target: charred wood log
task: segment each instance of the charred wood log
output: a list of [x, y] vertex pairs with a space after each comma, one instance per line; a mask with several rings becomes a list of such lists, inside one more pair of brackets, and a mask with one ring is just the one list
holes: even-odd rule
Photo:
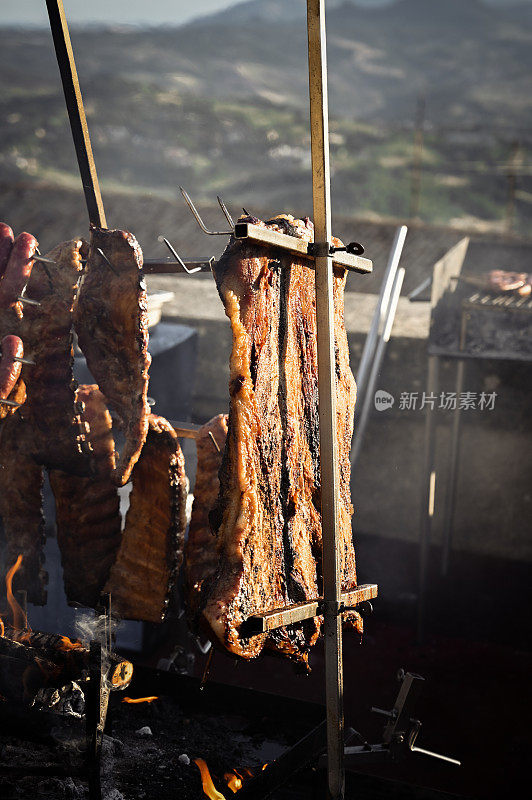
[[[58, 634], [27, 631], [17, 635], [18, 641], [0, 636], [0, 656], [4, 655], [10, 660], [18, 661], [27, 667], [35, 663], [44, 680], [37, 682], [37, 688], [45, 686], [62, 686], [71, 681], [80, 681], [88, 677], [90, 657], [88, 648], [78, 641], [72, 641], [67, 637]], [[111, 690], [125, 689], [130, 683], [133, 673], [133, 664], [114, 653], [105, 652], [103, 659], [103, 679]], [[34, 670], [30, 670], [30, 674], [33, 678]], [[4, 694], [0, 687], [0, 694]]]

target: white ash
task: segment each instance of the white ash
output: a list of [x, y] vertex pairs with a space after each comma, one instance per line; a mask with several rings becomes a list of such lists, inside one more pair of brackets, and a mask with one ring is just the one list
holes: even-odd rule
[[118, 789], [114, 788], [108, 792], [103, 795], [103, 800], [125, 800], [124, 796]]
[[80, 685], [76, 681], [72, 681], [60, 688], [46, 687], [39, 689], [32, 702], [32, 706], [37, 710], [50, 711], [56, 713], [75, 717], [81, 719], [85, 709], [85, 698], [84, 693]]
[[186, 754], [180, 754], [178, 758], [178, 762], [183, 765], [188, 766], [190, 765], [190, 759], [188, 755]]
[[137, 736], [143, 737], [148, 736], [152, 736], [153, 734], [151, 728], [148, 726], [143, 726], [135, 732]]

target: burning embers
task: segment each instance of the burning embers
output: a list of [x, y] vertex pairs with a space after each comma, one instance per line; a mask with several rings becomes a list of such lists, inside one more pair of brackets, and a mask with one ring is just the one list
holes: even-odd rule
[[[203, 790], [206, 796], [211, 800], [226, 800], [225, 795], [219, 792], [215, 786], [206, 762], [200, 758], [198, 758], [193, 761], [198, 766], [201, 776]], [[254, 772], [245, 766], [244, 768], [234, 769], [230, 772], [226, 772], [223, 777], [229, 790], [235, 794], [242, 788], [246, 779], [254, 778]], [[262, 766], [262, 771], [269, 765], [267, 763]]]
[[[90, 677], [90, 649], [80, 641], [55, 633], [34, 632], [29, 625], [26, 612], [14, 596], [12, 589], [13, 577], [22, 564], [20, 554], [6, 576], [6, 594], [10, 612], [10, 621], [5, 617], [0, 623], [0, 693], [5, 700], [17, 702], [35, 707], [79, 716], [83, 713], [85, 705], [85, 693]], [[102, 680], [109, 690], [124, 689], [129, 685], [133, 672], [132, 664], [105, 649], [102, 660]]]

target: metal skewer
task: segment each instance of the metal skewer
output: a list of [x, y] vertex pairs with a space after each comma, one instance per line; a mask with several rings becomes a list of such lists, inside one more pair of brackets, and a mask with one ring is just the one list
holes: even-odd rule
[[[189, 195], [184, 188], [180, 186], [180, 190], [185, 201], [189, 207], [198, 224], [204, 233], [215, 236], [226, 235], [231, 235], [233, 232], [234, 224], [232, 225], [232, 229], [228, 231], [212, 231], [207, 228]], [[228, 221], [230, 217], [222, 201], [218, 198], [222, 210]]]
[[218, 194], [217, 199], [219, 204], [229, 224], [234, 231], [235, 225], [235, 224], [225, 204], [220, 196]]
[[12, 401], [5, 399], [0, 399], [0, 403], [6, 405], [10, 407], [17, 408], [21, 406], [22, 404]]
[[160, 237], [160, 241], [164, 243], [170, 251], [184, 272], [190, 275], [198, 272], [202, 271], [202, 267], [198, 266], [191, 269], [188, 268], [168, 239], [164, 237]]
[[106, 228], [107, 224], [88, 129], [78, 77], [66, 17], [62, 0], [46, 0], [51, 30], [66, 103], [77, 158], [90, 222], [101, 228]]

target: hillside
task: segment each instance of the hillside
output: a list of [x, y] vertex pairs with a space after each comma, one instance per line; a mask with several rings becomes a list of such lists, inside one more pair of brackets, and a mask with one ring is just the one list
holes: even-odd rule
[[[402, 0], [387, 6], [363, 7], [337, 0], [328, 13], [333, 181], [333, 199], [342, 214], [408, 216], [412, 207], [413, 122], [418, 95], [426, 98], [425, 144], [418, 216], [427, 221], [444, 223], [465, 217], [501, 226], [507, 212], [509, 159], [513, 159], [519, 176], [515, 196], [515, 226], [526, 233], [532, 197], [530, 159], [532, 108], [529, 77], [532, 66], [532, 23], [529, 6], [492, 6], [476, 0], [429, 3], [424, 0]], [[177, 184], [185, 184], [195, 196], [208, 201], [221, 192], [233, 203], [277, 210], [295, 208], [310, 212], [310, 171], [307, 110], [306, 37], [303, 0], [253, 0], [182, 27], [143, 30], [124, 28], [74, 30], [72, 36], [98, 168], [104, 187], [134, 192], [137, 187], [163, 197], [174, 197]], [[68, 186], [80, 185], [49, 32], [0, 29], [0, 167], [4, 181], [46, 181]]]

